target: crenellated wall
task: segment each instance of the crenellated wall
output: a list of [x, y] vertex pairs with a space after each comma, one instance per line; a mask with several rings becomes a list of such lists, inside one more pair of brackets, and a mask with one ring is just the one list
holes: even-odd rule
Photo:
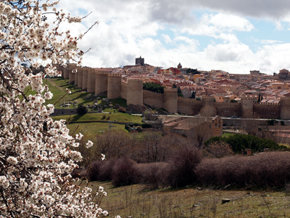
[[222, 103], [217, 102], [216, 101], [215, 106], [217, 110], [217, 115], [218, 115], [222, 117], [233, 117], [231, 116], [240, 117], [241, 115], [241, 105], [240, 103], [236, 103], [220, 102]]
[[75, 82], [75, 78], [76, 74], [74, 72], [70, 71], [69, 74], [69, 83], [74, 83]]
[[115, 99], [121, 97], [121, 74], [109, 74], [108, 77], [108, 86], [107, 95], [108, 99]]
[[241, 106], [242, 114], [241, 114], [243, 118], [252, 118], [254, 117], [254, 113], [253, 109], [254, 107], [255, 99], [251, 98], [242, 98], [241, 102], [242, 102]]
[[253, 107], [253, 111], [255, 119], [256, 118], [261, 118], [272, 119], [279, 118], [280, 116], [280, 104], [273, 104], [263, 103], [261, 104], [255, 103]]
[[177, 88], [166, 88], [164, 89], [163, 102], [163, 108], [167, 110], [170, 113], [177, 113], [178, 109], [178, 101]]
[[85, 68], [83, 71], [82, 76], [82, 82], [81, 87], [83, 90], [87, 90], [88, 82], [88, 73], [90, 69], [89, 68]]
[[77, 75], [78, 79], [77, 80], [77, 84], [76, 84], [78, 88], [82, 88], [83, 73], [85, 69], [86, 68], [82, 68], [78, 70]]
[[197, 100], [188, 98], [178, 97], [178, 113], [180, 113], [190, 115], [197, 115], [200, 111], [202, 107], [202, 102]]
[[290, 98], [284, 97], [286, 98], [282, 98], [280, 102], [281, 107], [280, 108], [280, 115], [281, 119], [290, 119]]
[[163, 94], [160, 93], [156, 93], [151, 91], [145, 90], [143, 90], [143, 100], [144, 104], [148, 105], [154, 108], [163, 108]]
[[94, 93], [95, 89], [95, 85], [96, 71], [94, 69], [90, 69], [89, 71], [88, 69], [87, 82], [87, 91], [91, 93]]
[[212, 97], [208, 97], [204, 98], [200, 101], [194, 99], [179, 97], [177, 95], [177, 89], [171, 88], [165, 88], [163, 94], [152, 92], [147, 90], [143, 90], [143, 82], [139, 79], [129, 79], [127, 83], [122, 81], [122, 75], [118, 74], [113, 74], [111, 69], [100, 68], [78, 67], [74, 65], [70, 65], [66, 68], [61, 68], [63, 77], [68, 79], [78, 87], [98, 95], [106, 93], [109, 99], [119, 98], [120, 97], [127, 100], [127, 104], [140, 105], [146, 104], [154, 108], [164, 108], [170, 113], [179, 113], [189, 115], [195, 115], [200, 114], [203, 116], [213, 116], [218, 115], [222, 117], [240, 117], [247, 118], [286, 119], [290, 120], [290, 98], [282, 98], [279, 104], [265, 104], [257, 103], [255, 98], [242, 98], [241, 103], [228, 103], [224, 102], [220, 103], [216, 102]]
[[121, 82], [121, 98], [128, 100], [127, 99], [127, 83], [123, 82]]
[[130, 79], [128, 80], [127, 91], [127, 105], [143, 105], [143, 81], [138, 79]]
[[94, 90], [95, 95], [99, 95], [103, 93], [107, 92], [107, 86], [108, 78], [107, 73], [101, 71], [97, 71], [97, 74], [95, 76], [95, 92]]
[[202, 103], [203, 101], [203, 106], [200, 111], [201, 116], [206, 116], [213, 117], [217, 115], [217, 110], [215, 106], [215, 101], [214, 97], [204, 97]]

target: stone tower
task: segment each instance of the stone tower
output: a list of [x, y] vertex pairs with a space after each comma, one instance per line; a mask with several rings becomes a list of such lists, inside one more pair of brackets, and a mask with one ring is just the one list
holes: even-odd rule
[[88, 84], [87, 79], [88, 81], [88, 76], [89, 68], [85, 68], [83, 71], [82, 78], [82, 82], [81, 87], [83, 90], [87, 90], [87, 86]]
[[177, 88], [166, 88], [165, 87], [164, 92], [163, 107], [170, 113], [177, 113], [177, 112], [178, 106], [177, 108], [178, 101]]
[[135, 59], [135, 65], [139, 65], [143, 66], [145, 63], [144, 57], [143, 59], [140, 55], [140, 57]]
[[136, 105], [143, 105], [143, 81], [139, 79], [130, 79], [128, 80], [127, 93], [127, 105], [131, 105], [129, 104]]
[[97, 72], [93, 69], [91, 69], [93, 68], [89, 69], [88, 73], [87, 86], [87, 91], [93, 93], [95, 92], [95, 84], [96, 76]]
[[213, 97], [203, 97], [202, 101], [203, 105], [203, 106], [200, 111], [200, 115], [202, 116], [209, 117], [213, 117], [217, 115], [217, 111], [215, 105], [215, 98]]
[[68, 70], [69, 66], [68, 66], [64, 68], [63, 69], [62, 74], [64, 75], [62, 75], [64, 79], [69, 79], [69, 68]]
[[100, 95], [102, 93], [106, 92], [107, 90], [108, 74], [104, 72], [100, 71], [97, 71], [95, 75], [95, 89], [94, 91], [95, 95]]
[[290, 120], [290, 97], [283, 97], [285, 98], [281, 98], [280, 103], [280, 117], [281, 119], [285, 119]]
[[74, 70], [69, 70], [69, 83], [74, 83], [75, 81], [75, 76], [76, 74]]
[[119, 98], [121, 95], [121, 75], [119, 74], [109, 74], [108, 77], [108, 88], [107, 95], [108, 99], [112, 99]]
[[253, 118], [254, 116], [253, 108], [255, 101], [255, 99], [250, 97], [243, 97], [241, 101], [242, 117], [245, 118]]
[[77, 86], [78, 88], [82, 88], [82, 84], [83, 76], [82, 77], [85, 68], [82, 68], [78, 70], [77, 75], [78, 79], [77, 80]]

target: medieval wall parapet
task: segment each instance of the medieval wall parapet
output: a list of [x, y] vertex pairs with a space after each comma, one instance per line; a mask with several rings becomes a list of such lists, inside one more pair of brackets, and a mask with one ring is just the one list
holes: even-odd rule
[[95, 95], [99, 95], [105, 92], [107, 92], [107, 84], [108, 80], [107, 73], [105, 73], [100, 71], [99, 70], [95, 76], [95, 92], [94, 90]]
[[290, 120], [290, 98], [288, 97], [283, 97], [285, 98], [281, 98], [280, 103], [281, 107], [280, 105], [280, 117], [281, 119], [285, 119]]
[[164, 90], [163, 101], [164, 109], [165, 109], [170, 113], [177, 113], [178, 109], [178, 105], [177, 107], [178, 101], [177, 88], [165, 88]]
[[246, 118], [253, 118], [286, 119], [290, 120], [290, 98], [285, 97], [281, 99], [280, 103], [258, 103], [256, 98], [248, 96], [242, 97], [241, 103], [233, 103], [225, 102], [217, 103], [213, 97], [203, 97], [202, 101], [189, 98], [177, 97], [177, 88], [166, 88], [163, 94], [159, 93], [154, 93], [149, 91], [143, 90], [143, 81], [140, 79], [128, 79], [128, 83], [122, 82], [122, 75], [117, 73], [112, 73], [112, 69], [100, 68], [76, 67], [76, 65], [70, 64], [65, 68], [61, 68], [63, 77], [69, 79], [70, 82], [75, 84], [79, 87], [88, 91], [89, 92], [94, 92], [97, 96], [106, 92], [109, 99], [121, 97], [127, 100], [127, 104], [140, 105], [147, 104], [156, 108], [164, 108], [170, 113], [179, 113], [191, 115], [201, 114], [203, 116], [213, 116], [217, 115], [226, 117], [230, 117], [234, 116]]
[[121, 74], [109, 74], [108, 77], [108, 88], [107, 95], [108, 99], [113, 99], [121, 97]]
[[241, 109], [242, 113], [242, 117], [245, 118], [253, 118], [254, 116], [254, 112], [253, 110], [254, 104], [256, 101], [256, 99], [251, 97], [243, 97], [241, 100], [241, 104], [242, 108]]
[[138, 79], [130, 79], [128, 80], [127, 93], [127, 105], [131, 105], [129, 104], [136, 105], [143, 105], [143, 81]]

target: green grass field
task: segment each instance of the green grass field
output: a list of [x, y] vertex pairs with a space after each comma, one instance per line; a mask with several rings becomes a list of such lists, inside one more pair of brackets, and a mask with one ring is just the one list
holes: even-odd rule
[[125, 129], [125, 125], [116, 124], [98, 123], [90, 123], [82, 124], [84, 123], [79, 124], [75, 123], [77, 124], [68, 124], [67, 127], [69, 128], [71, 136], [72, 135], [74, 135], [78, 133], [82, 133], [88, 139], [94, 141], [94, 138], [95, 140], [97, 134], [101, 134], [106, 131], [109, 130], [120, 130], [128, 132]]
[[[74, 102], [76, 106], [70, 105], [65, 108], [73, 108], [77, 106], [78, 104], [82, 104], [86, 106], [92, 104], [93, 104], [97, 101], [97, 97], [94, 94], [83, 91], [75, 86], [71, 84], [69, 84], [68, 80], [67, 80], [60, 78], [50, 78], [44, 80], [45, 84], [47, 84], [50, 90], [53, 94], [53, 98], [47, 102], [55, 105], [55, 108], [62, 108], [61, 105]], [[71, 90], [71, 94], [67, 94], [66, 88], [67, 89]]]
[[81, 115], [68, 115], [54, 116], [54, 119], [57, 120], [63, 119], [68, 121], [78, 122], [97, 121], [109, 121], [125, 123], [135, 123], [142, 124], [142, 118], [141, 116], [131, 115], [124, 113], [116, 112], [114, 113], [88, 113], [84, 115], [80, 116]]
[[[94, 189], [100, 185], [105, 187], [105, 189], [108, 193], [108, 197], [106, 197], [102, 200], [101, 207], [109, 211], [111, 217], [118, 215], [125, 217], [206, 217], [242, 217], [246, 218], [251, 217], [290, 217], [290, 197], [283, 192], [273, 192], [267, 191], [263, 192], [224, 190], [218, 190], [190, 188], [175, 190], [161, 189], [163, 190], [148, 190], [146, 186], [142, 185], [136, 185], [114, 188], [110, 182], [93, 182], [88, 185]], [[230, 199], [230, 202], [222, 204], [222, 199]]]

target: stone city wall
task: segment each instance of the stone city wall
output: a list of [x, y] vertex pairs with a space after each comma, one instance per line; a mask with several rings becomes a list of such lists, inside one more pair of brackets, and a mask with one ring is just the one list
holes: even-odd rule
[[127, 104], [140, 105], [146, 104], [154, 108], [164, 108], [170, 113], [179, 113], [189, 115], [195, 115], [200, 114], [203, 116], [213, 116], [218, 115], [224, 117], [262, 118], [275, 119], [283, 119], [290, 120], [290, 98], [282, 98], [279, 104], [258, 104], [253, 98], [243, 98], [241, 103], [216, 103], [212, 97], [206, 97], [200, 101], [193, 99], [185, 98], [177, 96], [177, 89], [171, 88], [165, 89], [163, 94], [151, 92], [143, 89], [143, 82], [139, 79], [129, 79], [127, 84], [122, 81], [122, 75], [112, 73], [112, 69], [102, 68], [77, 67], [74, 65], [69, 65], [68, 67], [62, 68], [62, 76], [67, 79], [78, 87], [93, 93], [96, 95], [107, 94], [108, 98], [112, 99], [120, 97], [127, 100]]
[[126, 101], [127, 99], [127, 83], [123, 82], [121, 82], [121, 98], [125, 99]]
[[280, 116], [280, 104], [268, 104], [262, 103], [264, 104], [254, 104], [253, 109], [254, 113], [254, 117], [257, 118], [261, 118], [272, 119], [279, 118]]
[[163, 94], [159, 93], [151, 92], [153, 91], [143, 90], [143, 98], [144, 104], [151, 106], [149, 107], [158, 108], [163, 108]]
[[240, 103], [236, 103], [220, 102], [222, 103], [217, 102], [216, 101], [215, 106], [217, 110], [217, 115], [221, 116], [222, 117], [240, 117], [241, 115], [241, 105]]
[[197, 100], [188, 98], [178, 97], [178, 112], [182, 114], [191, 115], [197, 115], [200, 111], [202, 107], [202, 102]]

